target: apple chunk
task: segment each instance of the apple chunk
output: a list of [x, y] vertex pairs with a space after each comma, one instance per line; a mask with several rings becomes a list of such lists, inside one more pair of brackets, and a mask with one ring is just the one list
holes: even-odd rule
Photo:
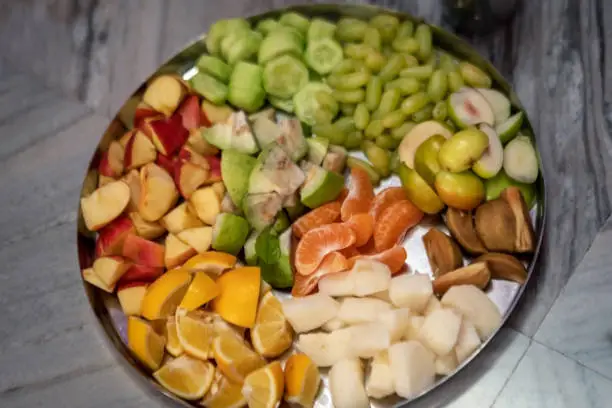
[[158, 154], [157, 159], [154, 163], [161, 167], [165, 170], [170, 174], [174, 174], [175, 168], [178, 161], [178, 158], [175, 156], [171, 158], [161, 154]]
[[126, 182], [130, 189], [130, 200], [126, 209], [130, 212], [138, 210], [138, 203], [140, 199], [140, 192], [141, 192], [139, 171], [133, 169], [124, 176], [122, 180]]
[[128, 235], [125, 240], [122, 253], [124, 257], [138, 264], [153, 267], [164, 267], [164, 246], [159, 244], [134, 235]]
[[205, 187], [197, 190], [192, 194], [189, 200], [199, 219], [208, 225], [214, 225], [216, 216], [220, 213], [221, 205], [221, 199], [215, 190], [211, 187]]
[[116, 181], [116, 179], [112, 177], [107, 176], [100, 174], [99, 173], [98, 182], [98, 187], [101, 187], [114, 181]]
[[120, 286], [132, 282], [146, 282], [150, 283], [154, 281], [163, 274], [165, 268], [159, 267], [154, 267], [145, 265], [135, 264], [131, 264], [127, 270], [123, 275], [118, 282], [118, 286]]
[[169, 233], [166, 238], [165, 243], [165, 264], [166, 268], [171, 269], [180, 266], [190, 258], [197, 254], [196, 250], [188, 245], [182, 242], [176, 235]]
[[148, 286], [148, 282], [130, 282], [117, 287], [117, 296], [122, 309], [126, 316], [135, 315], [140, 315], [141, 306]]
[[141, 215], [137, 212], [131, 212], [127, 215], [129, 215], [134, 227], [136, 235], [149, 240], [152, 240], [157, 238], [164, 234], [167, 230], [158, 222], [153, 222], [144, 220]]
[[109, 256], [105, 257], [101, 257], [96, 259], [93, 264], [93, 268], [95, 273], [106, 286], [110, 287], [114, 285], [128, 269], [129, 264], [122, 256]]
[[148, 86], [143, 96], [143, 101], [156, 111], [162, 113], [166, 116], [170, 116], [177, 108], [180, 104], [185, 94], [186, 90], [182, 83], [176, 78], [170, 75], [161, 75], [153, 80]]
[[205, 226], [205, 227], [190, 228], [182, 231], [177, 234], [177, 237], [182, 241], [191, 247], [195, 249], [198, 253], [202, 253], [207, 252], [210, 248], [212, 241], [212, 227]]
[[102, 153], [98, 169], [100, 175], [115, 178], [121, 176], [124, 170], [124, 149], [118, 141], [112, 141], [109, 146], [108, 150]]
[[157, 154], [156, 148], [148, 137], [140, 130], [135, 130], [126, 145], [125, 152], [125, 164], [126, 168], [131, 169], [137, 168], [156, 160]]
[[207, 156], [212, 156], [218, 154], [219, 149], [206, 141], [202, 135], [200, 129], [190, 129], [189, 132], [189, 136], [187, 140], [186, 145], [190, 146], [193, 150], [202, 155]]
[[201, 110], [200, 107], [199, 97], [196, 95], [188, 95], [178, 109], [177, 113], [181, 116], [183, 127], [189, 130], [194, 129], [198, 129], [203, 126], [209, 127], [211, 124]]
[[84, 280], [89, 283], [109, 293], [113, 293], [115, 285], [109, 286], [105, 285], [99, 277], [95, 273], [93, 268], [87, 268], [82, 271], [82, 275]]
[[81, 198], [81, 208], [85, 224], [90, 231], [97, 231], [118, 217], [124, 210], [128, 204], [130, 199], [130, 187], [123, 181], [113, 181], [97, 189], [89, 196]]
[[112, 255], [121, 255], [124, 242], [127, 235], [135, 233], [135, 226], [132, 220], [125, 216], [121, 216], [110, 223], [100, 230], [96, 242], [96, 248], [95, 253], [97, 257]]
[[162, 218], [161, 223], [170, 233], [175, 234], [189, 228], [199, 227], [203, 225], [202, 223], [195, 213], [189, 206], [187, 202], [184, 202], [176, 207]]
[[134, 115], [133, 127], [138, 128], [143, 124], [145, 120], [150, 118], [160, 116], [160, 114], [145, 102], [141, 101], [137, 106]]
[[185, 144], [181, 149], [178, 154], [178, 160], [185, 162], [190, 162], [203, 168], [209, 170], [210, 166], [209, 161], [203, 156], [197, 152], [191, 147]]
[[206, 184], [211, 184], [216, 183], [222, 181], [222, 178], [220, 162], [220, 158], [215, 156], [207, 156], [205, 157], [208, 162], [209, 173], [209, 177]]
[[156, 221], [163, 217], [175, 204], [178, 199], [178, 192], [171, 176], [162, 168], [152, 163], [150, 163], [141, 168], [140, 175], [140, 188], [141, 192], [137, 210], [146, 221]]
[[209, 171], [206, 169], [196, 164], [189, 162], [179, 162], [176, 166], [174, 174], [176, 184], [182, 196], [187, 199], [201, 186], [206, 183], [209, 178]]
[[168, 118], [162, 118], [149, 120], [145, 121], [141, 128], [152, 141], [158, 151], [165, 156], [171, 156], [182, 147], [189, 137], [189, 132], [182, 126], [181, 117], [177, 115], [174, 115]]

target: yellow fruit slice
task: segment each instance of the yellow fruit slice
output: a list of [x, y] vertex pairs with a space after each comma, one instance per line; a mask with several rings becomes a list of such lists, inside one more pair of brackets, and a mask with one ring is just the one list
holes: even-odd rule
[[167, 363], [157, 371], [153, 373], [154, 378], [164, 387], [178, 396], [188, 400], [196, 400], [202, 398], [209, 389], [213, 380], [215, 369], [211, 363], [199, 360], [186, 355], [183, 355]]
[[212, 344], [214, 337], [214, 326], [212, 320], [208, 318], [210, 313], [199, 311], [193, 311], [185, 313], [178, 313], [176, 316], [176, 324], [177, 336], [181, 346], [187, 354], [203, 360], [207, 360], [211, 353]]
[[242, 394], [246, 398], [249, 408], [275, 408], [280, 401], [283, 395], [284, 383], [283, 371], [279, 361], [274, 361], [266, 366], [253, 372], [246, 377], [242, 390]]
[[220, 290], [219, 294], [213, 301], [213, 310], [227, 321], [241, 327], [252, 328], [254, 324], [256, 315], [259, 296], [261, 276], [260, 268], [256, 267], [240, 267], [227, 272], [220, 276], [216, 282]]
[[208, 408], [240, 408], [246, 406], [246, 401], [242, 394], [242, 384], [231, 382], [228, 378], [223, 375], [221, 371], [217, 369], [215, 372], [213, 383], [202, 401], [202, 405]]
[[162, 275], [148, 287], [142, 302], [142, 307], [141, 312], [142, 316], [149, 320], [164, 319], [174, 314], [177, 308], [184, 296], [191, 280], [191, 275], [187, 270], [181, 269], [177, 269], [169, 271]]
[[251, 332], [251, 339], [254, 349], [262, 356], [270, 358], [277, 357], [287, 350], [291, 345], [293, 341], [293, 332], [282, 311], [282, 307], [280, 301], [270, 292], [265, 294], [260, 302], [256, 318], [256, 322]]
[[214, 277], [220, 275], [224, 271], [232, 268], [236, 265], [237, 258], [230, 254], [214, 251], [209, 251], [194, 256], [187, 261], [182, 267], [192, 272], [199, 271], [205, 272]]
[[165, 328], [166, 342], [165, 347], [169, 354], [175, 357], [177, 357], [183, 354], [184, 350], [182, 346], [178, 337], [176, 325], [176, 320], [173, 316], [169, 318], [168, 317]]
[[308, 356], [302, 353], [298, 353], [288, 357], [285, 367], [285, 400], [290, 403], [306, 408], [313, 407], [319, 388], [321, 380], [320, 374], [318, 368]]
[[194, 277], [189, 286], [185, 295], [180, 303], [179, 308], [189, 311], [194, 310], [208, 302], [217, 296], [220, 292], [218, 287], [214, 280], [209, 275], [204, 272], [199, 271], [194, 273]]
[[128, 345], [131, 350], [142, 363], [152, 370], [158, 369], [164, 355], [165, 338], [157, 334], [151, 325], [141, 318], [133, 316], [128, 316], [127, 329]]
[[214, 358], [218, 367], [226, 377], [232, 381], [242, 383], [248, 374], [257, 369], [265, 365], [265, 360], [250, 348], [245, 341], [232, 334], [226, 333], [221, 333], [214, 339], [213, 348]]

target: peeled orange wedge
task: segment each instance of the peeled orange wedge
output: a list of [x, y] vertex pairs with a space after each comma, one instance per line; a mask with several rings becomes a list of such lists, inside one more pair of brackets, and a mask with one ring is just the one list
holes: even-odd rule
[[165, 347], [169, 354], [174, 357], [178, 357], [179, 355], [183, 354], [184, 350], [180, 342], [178, 337], [176, 325], [176, 321], [175, 317], [171, 317], [167, 319], [165, 330], [166, 339], [166, 343]]
[[295, 404], [301, 407], [308, 408], [313, 407], [317, 395], [321, 380], [318, 368], [310, 358], [306, 354], [298, 353], [290, 356], [287, 360], [285, 367], [285, 400], [291, 404]]
[[129, 315], [127, 325], [128, 345], [131, 350], [142, 363], [152, 370], [158, 369], [163, 358], [164, 352], [165, 341], [164, 337], [156, 333], [150, 323], [138, 317]]
[[244, 340], [228, 333], [222, 333], [214, 339], [213, 348], [214, 358], [217, 366], [225, 376], [232, 381], [241, 383], [251, 372], [265, 365], [265, 360], [250, 348]]
[[207, 393], [202, 401], [202, 405], [208, 408], [240, 408], [246, 406], [246, 401], [241, 392], [242, 384], [231, 382], [223, 375], [221, 371], [217, 369], [211, 386]]
[[196, 400], [202, 398], [209, 389], [213, 380], [215, 369], [211, 363], [199, 360], [186, 355], [183, 355], [167, 363], [161, 368], [153, 373], [154, 378], [163, 386], [170, 391], [179, 396], [188, 400]]
[[254, 349], [261, 355], [268, 358], [277, 357], [287, 350], [291, 345], [293, 341], [293, 332], [282, 311], [282, 307], [280, 301], [270, 291], [263, 296], [258, 309], [255, 326], [251, 330], [251, 339]]
[[179, 308], [189, 311], [194, 310], [208, 302], [219, 294], [219, 288], [213, 279], [205, 272], [199, 271], [200, 272], [195, 272], [194, 277], [188, 289], [179, 306]]
[[284, 384], [284, 379], [282, 367], [278, 361], [274, 361], [266, 366], [253, 372], [246, 377], [242, 390], [243, 395], [247, 401], [249, 408], [275, 408], [278, 404], [283, 396]]
[[185, 313], [178, 313], [176, 316], [176, 330], [178, 339], [183, 350], [188, 354], [194, 357], [202, 360], [206, 360], [210, 357], [215, 333], [213, 321], [208, 318], [209, 313], [201, 311], [194, 311]]
[[252, 328], [255, 322], [259, 296], [261, 276], [260, 268], [256, 267], [240, 267], [227, 272], [220, 276], [216, 282], [220, 290], [219, 294], [213, 301], [213, 310], [228, 322], [241, 327]]
[[148, 287], [143, 300], [141, 312], [142, 316], [149, 320], [153, 320], [164, 319], [174, 314], [177, 308], [186, 292], [191, 280], [191, 275], [187, 270], [181, 269], [177, 269], [169, 271], [162, 275]]
[[207, 273], [214, 277], [219, 275], [224, 271], [233, 268], [237, 261], [236, 257], [230, 254], [216, 251], [209, 251], [194, 256], [187, 261], [183, 266], [183, 268], [191, 272], [202, 271]]

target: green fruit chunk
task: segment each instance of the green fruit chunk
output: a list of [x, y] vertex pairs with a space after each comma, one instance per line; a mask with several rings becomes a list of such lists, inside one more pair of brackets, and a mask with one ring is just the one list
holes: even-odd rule
[[283, 206], [287, 215], [292, 222], [299, 218], [301, 216], [307, 211], [307, 207], [305, 207], [299, 199], [299, 195], [296, 191], [296, 193], [289, 198], [291, 199], [286, 199]]
[[249, 223], [242, 217], [228, 213], [221, 213], [216, 217], [215, 224], [213, 227], [212, 248], [218, 251], [229, 253], [234, 255], [238, 254], [245, 243], [249, 232]]
[[494, 123], [496, 126], [506, 121], [510, 116], [511, 109], [511, 105], [510, 101], [504, 94], [497, 90], [485, 88], [477, 88], [477, 90], [487, 101], [491, 107], [493, 112], [494, 118]]
[[233, 149], [222, 150], [221, 161], [221, 172], [223, 181], [230, 197], [235, 206], [241, 207], [243, 198], [247, 194], [250, 174], [256, 163], [256, 159], [248, 155]]
[[276, 221], [275, 222], [272, 227], [272, 230], [277, 233], [280, 233], [286, 229], [291, 225], [290, 221], [287, 215], [284, 211], [281, 210], [277, 215]]
[[471, 88], [462, 88], [462, 89], [450, 95], [448, 99], [448, 113], [450, 117], [457, 126], [461, 128], [466, 128], [481, 123], [485, 123], [493, 126], [495, 121], [493, 110], [482, 94]]
[[519, 131], [523, 123], [524, 119], [524, 115], [522, 111], [520, 111], [513, 115], [505, 121], [496, 127], [496, 131], [502, 144], [506, 144], [514, 138]]
[[221, 123], [216, 124], [212, 127], [205, 129], [202, 134], [205, 139], [210, 143], [222, 150], [228, 149], [232, 148], [242, 153], [249, 154], [253, 154], [259, 152], [259, 147], [251, 130], [245, 111], [233, 112], [226, 121]]
[[256, 251], [256, 242], [258, 235], [259, 237], [260, 232], [256, 231], [252, 231], [246, 241], [244, 245], [244, 254], [246, 263], [250, 266], [254, 266], [258, 264], [258, 259]]
[[530, 184], [536, 181], [539, 173], [539, 165], [537, 155], [529, 137], [525, 136], [518, 136], [505, 146], [503, 154], [503, 167], [507, 175], [518, 182]]
[[434, 135], [421, 144], [416, 151], [414, 163], [414, 169], [430, 186], [434, 185], [436, 175], [441, 169], [438, 157], [439, 150], [446, 140], [442, 135]]
[[377, 172], [383, 177], [389, 176], [390, 172], [390, 158], [388, 152], [384, 149], [378, 146], [374, 143], [370, 141], [364, 141], [363, 146], [364, 153], [365, 153], [367, 158]]
[[344, 186], [344, 178], [337, 173], [326, 170], [318, 166], [312, 166], [309, 171], [300, 193], [300, 199], [303, 204], [310, 208], [315, 208], [320, 206], [337, 198]]
[[252, 122], [252, 129], [258, 144], [262, 149], [267, 147], [271, 144], [276, 142], [282, 135], [282, 131], [278, 125], [273, 119], [266, 116], [257, 116]]
[[380, 181], [380, 177], [379, 173], [375, 170], [373, 166], [365, 161], [355, 157], [349, 156], [346, 163], [348, 167], [352, 169], [352, 168], [357, 167], [365, 171], [368, 175], [373, 186], [378, 185]]
[[278, 115], [278, 125], [281, 131], [281, 136], [277, 139], [277, 143], [286, 151], [294, 162], [297, 162], [305, 156], [308, 152], [308, 145], [304, 136], [304, 130], [301, 123], [298, 119], [283, 115]]
[[534, 184], [527, 184], [518, 182], [507, 175], [502, 168], [501, 171], [495, 176], [485, 181], [485, 192], [487, 201], [498, 199], [502, 191], [511, 186], [515, 186], [519, 188], [528, 208], [531, 208], [535, 202], [536, 194], [536, 189]]
[[489, 139], [485, 133], [475, 128], [460, 131], [447, 140], [441, 147], [439, 151], [438, 158], [440, 164], [442, 168], [451, 172], [461, 172], [470, 169], [473, 163], [481, 157], [489, 145]]
[[400, 161], [410, 168], [414, 169], [414, 159], [417, 148], [426, 140], [435, 135], [440, 135], [447, 139], [454, 135], [445, 124], [432, 120], [430, 121], [423, 122], [412, 127], [409, 132], [405, 134], [398, 148]]
[[484, 185], [481, 179], [469, 171], [458, 173], [453, 173], [445, 171], [441, 171], [436, 175], [435, 186], [435, 190], [444, 203], [450, 207], [465, 210], [471, 210], [475, 208], [484, 200], [485, 196]]
[[472, 169], [479, 177], [486, 179], [493, 177], [501, 170], [503, 163], [503, 147], [495, 130], [490, 126], [482, 123], [478, 128], [485, 134], [486, 134], [489, 140], [489, 145], [481, 157], [472, 167]]
[[306, 141], [308, 145], [308, 161], [316, 165], [321, 165], [328, 151], [329, 145], [329, 140], [324, 138], [307, 138]]
[[290, 288], [293, 284], [293, 272], [290, 260], [291, 246], [291, 229], [288, 229], [279, 236], [270, 231], [265, 231], [257, 238], [256, 247], [256, 251], [258, 255], [259, 263], [262, 273], [262, 279], [268, 283], [273, 287], [279, 289]]
[[347, 161], [348, 153], [346, 149], [342, 146], [330, 145], [328, 151], [323, 160], [321, 167], [325, 170], [341, 174], [344, 170]]
[[274, 192], [278, 193], [282, 197], [286, 197], [291, 195], [301, 186], [305, 179], [304, 173], [291, 159], [285, 150], [275, 143], [273, 143], [264, 149], [260, 154], [257, 160], [257, 164], [251, 173], [249, 181], [249, 193], [254, 194]]
[[243, 211], [248, 222], [255, 230], [260, 231], [273, 224], [279, 211], [282, 209], [282, 198], [278, 193], [270, 192], [271, 193], [253, 194], [249, 194], [243, 198]]
[[422, 212], [429, 214], [436, 214], [443, 210], [445, 206], [441, 199], [436, 193], [418, 173], [414, 170], [409, 168], [404, 164], [400, 164], [398, 170], [398, 174], [402, 183], [402, 185], [410, 201], [418, 207]]

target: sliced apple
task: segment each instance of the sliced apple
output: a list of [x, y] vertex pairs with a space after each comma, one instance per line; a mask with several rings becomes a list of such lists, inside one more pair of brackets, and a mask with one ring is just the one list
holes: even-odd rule
[[146, 239], [151, 240], [158, 238], [166, 232], [166, 229], [158, 222], [153, 222], [145, 220], [142, 217], [138, 212], [131, 212], [128, 214], [133, 224], [136, 235]]
[[93, 268], [95, 273], [106, 286], [110, 287], [116, 284], [116, 283], [127, 270], [130, 264], [121, 256], [106, 256], [104, 257], [100, 257], [95, 260], [93, 264]]
[[132, 282], [146, 282], [151, 283], [161, 276], [164, 271], [164, 267], [154, 267], [145, 265], [135, 264], [131, 264], [127, 270], [120, 279], [118, 283], [119, 286]]
[[201, 186], [205, 184], [209, 177], [209, 171], [206, 169], [196, 164], [189, 162], [179, 162], [176, 166], [174, 174], [176, 184], [181, 195], [186, 199], [187, 199]]
[[209, 177], [206, 183], [207, 184], [217, 183], [222, 181], [221, 165], [220, 158], [216, 156], [205, 156], [206, 160], [208, 161], [209, 171]]
[[95, 273], [93, 268], [87, 268], [82, 271], [82, 275], [84, 280], [93, 285], [109, 293], [113, 293], [115, 287], [114, 285], [110, 286], [105, 285]]
[[129, 282], [118, 286], [117, 291], [117, 296], [122, 309], [126, 316], [134, 315], [139, 316], [143, 299], [149, 284], [146, 282]]
[[225, 196], [226, 190], [225, 186], [223, 182], [218, 181], [211, 185], [211, 188], [214, 190], [221, 200], [223, 200], [224, 196]]
[[121, 176], [124, 170], [124, 149], [118, 141], [112, 141], [109, 146], [108, 150], [104, 151], [101, 156], [100, 162], [98, 168], [99, 174], [109, 177], [116, 178]]
[[191, 147], [185, 144], [181, 149], [178, 154], [178, 159], [183, 162], [189, 162], [199, 166], [209, 171], [210, 165], [209, 160], [197, 152]]
[[130, 201], [128, 204], [127, 209], [130, 213], [138, 210], [138, 205], [140, 198], [141, 193], [140, 178], [138, 170], [133, 169], [124, 176], [123, 180], [126, 182], [130, 189]]
[[203, 226], [202, 222], [190, 207], [186, 201], [176, 207], [162, 218], [161, 223], [171, 234], [176, 234], [186, 229]]
[[178, 157], [173, 157], [171, 158], [161, 154], [159, 154], [158, 153], [156, 162], [154, 163], [161, 167], [165, 170], [170, 174], [174, 174], [175, 168], [178, 161]]
[[164, 246], [152, 241], [130, 234], [126, 238], [124, 242], [122, 254], [124, 257], [138, 264], [153, 267], [164, 267]]
[[149, 136], [158, 151], [165, 156], [171, 156], [182, 147], [189, 137], [189, 132], [183, 127], [181, 117], [178, 115], [174, 115], [168, 118], [155, 119], [151, 120], [146, 120], [142, 126], [143, 131]]
[[230, 107], [226, 105], [216, 105], [204, 99], [201, 104], [201, 109], [208, 121], [212, 124], [221, 123], [226, 121], [231, 115], [234, 111]]
[[198, 253], [202, 253], [206, 252], [210, 249], [212, 241], [212, 227], [205, 226], [203, 227], [199, 227], [186, 229], [178, 233], [177, 236], [179, 239], [191, 247], [195, 249]]
[[162, 168], [152, 163], [150, 163], [141, 168], [140, 175], [140, 186], [141, 192], [138, 207], [139, 212], [146, 221], [156, 221], [162, 218], [175, 204], [178, 199], [178, 192], [172, 177]]
[[181, 116], [183, 127], [189, 130], [194, 129], [198, 129], [203, 126], [210, 126], [211, 124], [201, 110], [200, 107], [199, 97], [196, 95], [188, 95], [178, 109], [177, 113]]
[[110, 183], [117, 180], [115, 178], [99, 174], [98, 177], [98, 187], [101, 187]]
[[134, 115], [134, 127], [139, 128], [143, 124], [146, 119], [148, 119], [161, 116], [159, 112], [158, 112], [146, 103], [142, 101], [137, 105]]
[[114, 181], [97, 189], [89, 196], [81, 198], [80, 202], [84, 220], [87, 228], [92, 231], [96, 231], [108, 224], [120, 215], [124, 210], [128, 204], [130, 199], [130, 187], [123, 181]]
[[212, 187], [205, 187], [197, 190], [192, 194], [189, 200], [199, 219], [208, 225], [214, 225], [215, 218], [220, 213], [221, 205], [221, 199]]
[[143, 96], [143, 101], [150, 106], [156, 111], [162, 113], [166, 116], [170, 116], [177, 109], [186, 93], [186, 89], [182, 83], [176, 77], [169, 75], [161, 75], [150, 82]]
[[189, 146], [194, 150], [200, 154], [205, 156], [218, 154], [219, 149], [206, 141], [202, 136], [200, 129], [191, 129], [189, 132], [189, 136], [186, 143]]
[[140, 167], [148, 163], [156, 161], [157, 155], [157, 150], [149, 138], [140, 130], [135, 130], [126, 145], [125, 152], [125, 165], [127, 169], [132, 169]]
[[121, 216], [110, 223], [100, 230], [96, 242], [96, 247], [95, 251], [96, 257], [99, 257], [111, 255], [121, 255], [124, 242], [127, 235], [135, 233], [135, 226], [132, 220], [126, 216]]
[[124, 133], [118, 140], [119, 144], [125, 149], [126, 146], [128, 142], [131, 138], [135, 131], [135, 130], [132, 129]]
[[197, 254], [196, 250], [190, 246], [181, 241], [176, 235], [169, 233], [166, 238], [165, 243], [165, 264], [166, 268], [171, 269], [182, 265], [190, 258]]

